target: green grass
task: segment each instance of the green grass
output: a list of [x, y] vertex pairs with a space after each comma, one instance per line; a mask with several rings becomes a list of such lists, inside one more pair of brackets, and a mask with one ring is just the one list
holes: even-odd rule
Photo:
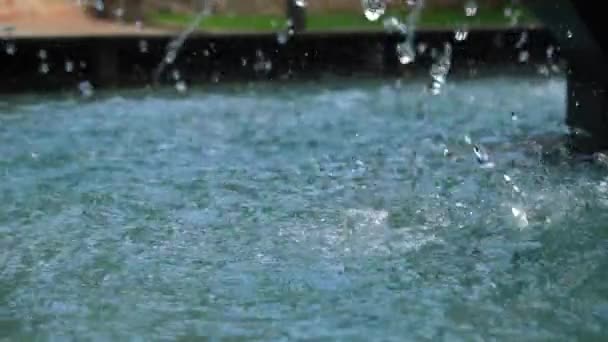
[[[472, 27], [508, 27], [510, 22], [500, 9], [485, 9], [481, 8], [475, 17], [469, 18], [464, 15], [464, 11], [456, 9], [428, 9], [423, 12], [419, 25], [420, 27], [449, 28], [465, 25]], [[200, 25], [201, 30], [230, 32], [239, 31], [261, 32], [266, 31], [276, 31], [285, 26], [285, 17], [279, 16], [254, 14], [250, 15], [235, 15], [217, 14], [204, 19]], [[383, 30], [382, 18], [376, 22], [367, 21], [362, 13], [316, 13], [308, 13], [307, 29], [315, 31], [350, 30]], [[185, 27], [193, 21], [194, 15], [180, 14], [164, 12], [156, 12], [148, 15], [147, 21], [152, 25], [160, 26]], [[521, 24], [528, 24], [536, 22], [535, 17], [523, 10], [519, 22]], [[394, 11], [385, 16], [395, 15], [405, 20], [407, 13]]]

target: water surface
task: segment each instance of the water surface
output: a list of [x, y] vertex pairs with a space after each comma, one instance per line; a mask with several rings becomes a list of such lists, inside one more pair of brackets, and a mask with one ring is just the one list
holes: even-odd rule
[[[361, 341], [601, 340], [608, 338], [608, 181], [605, 168], [589, 163], [571, 163], [559, 158], [542, 159], [542, 148], [529, 138], [562, 135], [566, 83], [561, 79], [498, 77], [448, 83], [440, 97], [425, 94], [426, 82], [376, 81], [226, 86], [192, 90], [182, 97], [172, 92], [132, 92], [97, 94], [94, 99], [24, 96], [0, 101], [0, 337], [9, 340], [185, 340], [198, 337], [268, 341], [295, 339]], [[495, 168], [481, 168], [464, 136], [486, 147]]]

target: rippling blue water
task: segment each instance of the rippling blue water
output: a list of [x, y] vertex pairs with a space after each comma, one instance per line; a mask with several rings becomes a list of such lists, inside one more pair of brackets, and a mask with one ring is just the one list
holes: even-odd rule
[[[542, 146], [534, 142], [545, 141], [564, 132], [565, 83], [562, 79], [494, 78], [449, 83], [441, 97], [424, 94], [425, 82], [410, 82], [398, 88], [390, 81], [332, 82], [321, 86], [309, 84], [230, 86], [193, 90], [182, 98], [170, 93], [131, 92], [99, 95], [91, 101], [62, 97], [4, 99], [0, 106], [0, 335], [7, 340], [185, 340], [198, 337], [265, 341], [295, 339], [361, 341], [601, 340], [608, 338], [608, 181], [605, 168], [589, 163], [572, 163], [561, 157], [542, 158]], [[484, 145], [496, 167], [481, 168], [464, 136]]]

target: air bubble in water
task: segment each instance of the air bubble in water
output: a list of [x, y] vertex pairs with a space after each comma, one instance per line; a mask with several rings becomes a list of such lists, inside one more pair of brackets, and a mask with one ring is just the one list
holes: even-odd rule
[[65, 70], [68, 74], [69, 73], [73, 72], [74, 68], [74, 64], [73, 61], [69, 60], [66, 60], [65, 63]]
[[465, 7], [465, 13], [467, 17], [471, 17], [476, 15], [477, 13], [478, 7], [476, 1], [472, 0], [470, 0], [466, 2]]
[[462, 29], [457, 29], [455, 32], [455, 40], [460, 42], [466, 40], [468, 36], [468, 30], [464, 29], [466, 28], [460, 28]]
[[175, 86], [176, 90], [180, 93], [185, 93], [187, 91], [187, 87], [186, 83], [182, 80], [176, 82]]
[[377, 21], [385, 13], [386, 9], [386, 0], [362, 0], [362, 5], [364, 10], [364, 14], [366, 18], [370, 21]]
[[411, 45], [409, 41], [407, 41], [397, 45], [397, 52], [400, 63], [404, 65], [409, 64], [415, 61], [416, 55], [416, 53], [413, 46]]
[[521, 63], [527, 63], [529, 59], [529, 52], [526, 50], [524, 50], [519, 53], [518, 60]]
[[44, 62], [39, 65], [39, 72], [43, 74], [47, 74], [50, 70], [49, 65], [46, 63]]
[[16, 47], [14, 43], [12, 42], [7, 42], [5, 46], [5, 50], [7, 54], [12, 56], [13, 55], [16, 53]]
[[90, 97], [93, 95], [94, 91], [94, 89], [92, 85], [89, 81], [83, 81], [78, 84], [78, 88], [80, 92], [83, 97]]
[[139, 46], [139, 51], [142, 53], [147, 53], [148, 51], [148, 43], [147, 41], [142, 39], [143, 40], [140, 40], [138, 44]]

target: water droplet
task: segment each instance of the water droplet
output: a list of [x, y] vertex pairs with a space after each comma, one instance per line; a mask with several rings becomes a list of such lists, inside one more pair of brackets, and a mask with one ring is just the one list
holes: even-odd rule
[[396, 32], [402, 34], [406, 34], [407, 32], [407, 26], [398, 19], [395, 17], [391, 17], [386, 19], [385, 19], [383, 23], [384, 27], [385, 30], [389, 32]]
[[104, 2], [104, 0], [97, 0], [95, 4], [96, 11], [103, 12], [105, 7]]
[[512, 121], [518, 121], [519, 118], [518, 117], [516, 113], [515, 112], [511, 112], [511, 117]]
[[510, 183], [512, 181], [511, 177], [506, 174], [503, 175], [505, 181], [508, 183]]
[[445, 83], [451, 68], [452, 49], [451, 44], [445, 42], [444, 46], [444, 50], [442, 54], [438, 59], [431, 67], [430, 71], [430, 75], [432, 80], [431, 85], [431, 89], [432, 93], [436, 95], [440, 92], [442, 87]]
[[467, 17], [471, 17], [476, 15], [477, 13], [478, 7], [476, 1], [472, 0], [470, 0], [465, 3], [465, 13]]
[[427, 45], [424, 43], [422, 42], [418, 44], [417, 47], [418, 54], [420, 55], [424, 54], [424, 53], [427, 49]]
[[573, 37], [573, 33], [569, 30], [568, 29], [566, 34], [568, 39], [571, 39]]
[[277, 42], [282, 45], [286, 44], [288, 40], [288, 35], [286, 31], [283, 30], [277, 33]]
[[13, 55], [16, 53], [16, 45], [12, 42], [7, 42], [5, 46], [5, 50], [7, 54], [12, 56]]
[[176, 81], [175, 86], [176, 90], [180, 93], [185, 93], [187, 90], [188, 89], [186, 83], [182, 80], [181, 80], [177, 82]]
[[472, 141], [469, 135], [465, 135], [464, 138], [465, 143], [469, 145], [473, 144], [472, 143]]
[[538, 68], [538, 73], [544, 76], [549, 76], [550, 72], [549, 68], [545, 65], [540, 65]]
[[178, 80], [180, 80], [181, 76], [179, 70], [175, 69], [174, 71], [173, 69], [172, 75], [173, 79], [177, 81]]
[[521, 63], [527, 63], [529, 59], [529, 52], [526, 50], [522, 50], [524, 51], [520, 51], [518, 58], [518, 61]]
[[74, 64], [73, 61], [69, 60], [66, 60], [65, 63], [65, 70], [68, 74], [69, 73], [73, 72], [74, 68]]
[[172, 49], [168, 51], [165, 57], [165, 62], [168, 64], [172, 64], [175, 60], [177, 56], [177, 52], [174, 50]]
[[520, 36], [518, 40], [515, 45], [516, 48], [519, 49], [523, 48], [523, 46], [527, 43], [528, 39], [528, 33], [527, 31], [523, 31]]
[[46, 59], [48, 55], [47, 56], [47, 51], [45, 49], [41, 49], [38, 51], [38, 55], [39, 59], [44, 60]]
[[552, 59], [554, 55], [555, 50], [554, 46], [551, 45], [547, 47], [546, 53], [547, 59]]
[[397, 52], [400, 63], [405, 65], [414, 62], [416, 57], [416, 52], [415, 52], [413, 47], [408, 40], [404, 42], [397, 45]]
[[124, 9], [120, 7], [114, 10], [114, 14], [119, 20], [123, 18], [124, 14]]
[[575, 105], [576, 107], [580, 107], [580, 105], [579, 101], [575, 101]]
[[307, 7], [308, 4], [306, 0], [295, 0], [295, 5], [298, 7], [304, 8]]
[[241, 60], [241, 64], [243, 67], [247, 66], [248, 62], [246, 58], [242, 57]]
[[460, 28], [462, 29], [457, 29], [455, 32], [455, 40], [461, 42], [467, 39], [468, 35], [468, 30], [464, 28]]
[[515, 218], [516, 218], [518, 226], [521, 228], [523, 228], [527, 227], [529, 223], [525, 211], [515, 207], [512, 207], [512, 213]]
[[78, 88], [80, 92], [80, 93], [83, 97], [87, 97], [87, 98], [92, 96], [94, 92], [94, 88], [92, 84], [88, 81], [83, 81], [78, 84]]
[[142, 53], [147, 53], [148, 51], [148, 43], [147, 41], [142, 39], [138, 43], [139, 47], [139, 51]]
[[362, 0], [362, 5], [364, 10], [364, 14], [368, 21], [377, 21], [385, 13], [386, 9], [386, 0]]
[[47, 74], [50, 70], [50, 68], [48, 64], [44, 62], [39, 65], [39, 72], [43, 74]]
[[448, 148], [446, 148], [448, 147], [444, 148], [443, 152], [443, 156], [446, 157], [448, 157], [450, 154], [450, 152]]

